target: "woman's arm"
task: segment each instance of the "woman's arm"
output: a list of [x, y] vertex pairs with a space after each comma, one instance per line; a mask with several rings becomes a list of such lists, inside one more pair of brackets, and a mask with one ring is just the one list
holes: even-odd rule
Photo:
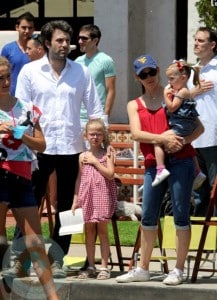
[[170, 133], [155, 134], [145, 131], [141, 130], [141, 126], [139, 117], [137, 109], [137, 104], [135, 100], [133, 100], [129, 102], [128, 101], [127, 108], [129, 118], [130, 128], [132, 135], [133, 139], [139, 142], [151, 144], [158, 144], [163, 145], [167, 148], [172, 152], [175, 152], [181, 149], [183, 145], [182, 142], [182, 137], [180, 137], [176, 135], [171, 130]]
[[190, 143], [194, 140], [198, 138], [204, 131], [204, 127], [200, 120], [199, 119], [198, 117], [196, 121], [197, 122], [197, 126], [195, 130], [194, 129], [193, 133], [183, 138], [184, 144], [186, 143]]
[[26, 144], [30, 148], [39, 152], [44, 152], [46, 148], [46, 144], [45, 139], [40, 126], [39, 123], [40, 122], [36, 122], [33, 129], [33, 136], [29, 136], [28, 134], [24, 133], [22, 137], [22, 142]]

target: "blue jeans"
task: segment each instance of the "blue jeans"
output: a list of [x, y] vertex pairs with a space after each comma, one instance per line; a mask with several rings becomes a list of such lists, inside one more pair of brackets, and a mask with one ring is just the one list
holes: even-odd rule
[[217, 146], [212, 146], [214, 147], [201, 148], [197, 148], [197, 155], [199, 164], [202, 171], [207, 177], [207, 178], [201, 187], [201, 188], [194, 192], [195, 210], [194, 215], [197, 216], [205, 216], [209, 202], [210, 194], [211, 189], [213, 185], [215, 177], [217, 173]]
[[144, 176], [144, 188], [143, 192], [142, 215], [142, 225], [144, 229], [148, 229], [150, 230], [157, 229], [158, 220], [159, 218], [161, 205], [169, 183], [169, 189], [170, 191], [173, 209], [174, 221], [177, 229], [182, 229], [184, 230], [190, 228], [190, 204], [191, 194], [194, 177], [194, 163], [192, 158], [181, 159], [177, 159], [173, 157], [169, 157], [166, 162], [166, 166], [170, 173], [168, 180], [164, 180], [162, 183], [155, 187], [152, 187], [152, 183], [155, 177], [156, 173], [156, 169], [154, 166], [147, 169]]

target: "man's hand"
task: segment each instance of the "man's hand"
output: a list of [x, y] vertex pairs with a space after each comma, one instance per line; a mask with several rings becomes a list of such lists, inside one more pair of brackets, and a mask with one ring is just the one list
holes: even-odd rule
[[202, 79], [201, 81], [200, 79], [200, 85], [198, 85], [194, 87], [190, 90], [191, 96], [191, 98], [193, 98], [198, 95], [203, 94], [205, 92], [207, 92], [213, 88], [214, 86], [213, 82], [211, 81], [206, 80]]

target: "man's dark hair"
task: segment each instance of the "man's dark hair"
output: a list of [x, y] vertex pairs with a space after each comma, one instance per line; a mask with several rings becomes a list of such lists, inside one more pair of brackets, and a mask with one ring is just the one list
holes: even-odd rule
[[63, 20], [53, 20], [55, 21], [51, 21], [42, 26], [41, 31], [41, 40], [43, 45], [47, 52], [48, 50], [45, 44], [45, 41], [51, 42], [52, 37], [55, 30], [58, 29], [69, 34], [71, 39], [73, 32], [72, 28], [69, 24], [69, 23]]
[[213, 42], [214, 40], [215, 44], [215, 48], [214, 46], [213, 51], [215, 54], [217, 51], [217, 34], [216, 30], [213, 29], [209, 27], [204, 27], [202, 26], [198, 28], [197, 31], [198, 33], [198, 31], [207, 32], [209, 33], [209, 39], [208, 37], [209, 42]]
[[97, 38], [99, 39], [97, 44], [97, 46], [101, 38], [101, 32], [98, 26], [97, 26], [93, 24], [86, 24], [88, 25], [83, 25], [80, 29], [79, 31], [85, 31], [89, 32], [89, 35], [91, 39]]
[[20, 23], [22, 20], [26, 20], [28, 22], [33, 22], [33, 23], [35, 22], [35, 18], [34, 15], [29, 12], [26, 12], [24, 13], [18, 17], [16, 21], [16, 25], [20, 25]]

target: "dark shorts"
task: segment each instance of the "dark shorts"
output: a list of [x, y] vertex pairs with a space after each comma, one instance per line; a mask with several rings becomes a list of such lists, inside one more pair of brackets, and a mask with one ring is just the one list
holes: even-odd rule
[[34, 194], [31, 181], [2, 169], [0, 169], [0, 202], [4, 202], [8, 204], [9, 208], [13, 208], [30, 207], [37, 206], [37, 205]]

